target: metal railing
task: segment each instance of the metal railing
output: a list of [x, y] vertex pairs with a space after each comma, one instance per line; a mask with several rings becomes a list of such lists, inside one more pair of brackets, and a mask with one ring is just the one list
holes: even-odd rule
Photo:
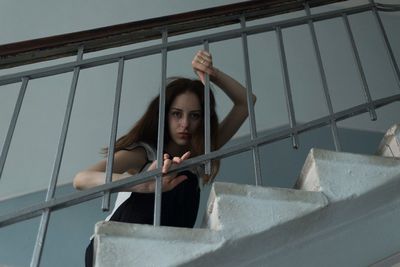
[[[206, 77], [205, 110], [205, 154], [192, 158], [177, 166], [171, 168], [170, 172], [179, 171], [198, 165], [206, 165], [206, 173], [210, 173], [210, 160], [220, 159], [251, 150], [253, 157], [256, 185], [263, 185], [261, 176], [259, 146], [291, 137], [293, 148], [299, 148], [298, 135], [316, 128], [330, 125], [336, 150], [341, 151], [337, 122], [369, 111], [372, 120], [377, 120], [375, 109], [400, 100], [400, 93], [389, 97], [372, 100], [348, 19], [349, 15], [365, 12], [371, 12], [375, 19], [387, 51], [400, 91], [400, 78], [399, 69], [378, 11], [399, 11], [400, 6], [377, 4], [370, 0], [368, 4], [315, 14], [311, 14], [311, 7], [327, 4], [340, 1], [277, 1], [254, 1], [149, 20], [59, 36], [0, 46], [0, 68], [23, 65], [78, 53], [76, 61], [0, 76], [0, 85], [15, 83], [21, 83], [21, 88], [0, 157], [0, 179], [2, 173], [27, 86], [30, 80], [73, 71], [73, 76], [58, 149], [46, 198], [44, 202], [4, 215], [0, 216], [0, 228], [8, 225], [42, 215], [30, 266], [39, 266], [51, 212], [103, 196], [102, 210], [109, 210], [110, 193], [123, 187], [136, 185], [156, 178], [156, 186], [154, 216], [154, 225], [160, 225], [161, 203], [161, 173], [164, 129], [165, 95], [167, 63], [168, 52], [198, 45], [203, 45], [205, 50], [209, 50], [210, 43], [241, 37], [244, 62], [251, 140], [214, 151], [210, 151], [209, 84], [209, 76]], [[118, 71], [113, 115], [107, 163], [105, 184], [81, 192], [77, 192], [63, 197], [53, 198], [55, 192], [80, 70], [118, 62]], [[158, 164], [155, 170], [140, 173], [122, 180], [111, 182], [115, 144], [125, 61], [155, 54], [162, 54], [161, 68], [160, 109], [157, 155]], [[252, 89], [247, 37], [252, 34], [275, 32], [279, 51], [290, 127], [266, 136], [258, 136], [252, 99]], [[334, 112], [314, 26], [316, 21], [342, 17], [360, 76], [366, 103], [338, 112]], [[298, 25], [308, 25], [312, 40], [324, 94], [329, 115], [303, 124], [297, 123], [293, 103], [287, 63], [282, 35], [282, 29]], [[83, 53], [152, 39], [161, 37], [162, 43], [141, 48], [91, 58], [83, 60]], [[174, 41], [168, 41], [169, 36], [216, 27], [239, 22], [241, 28]], [[269, 23], [260, 23], [254, 26], [246, 26], [246, 21], [297, 10], [305, 10], [305, 16]], [[32, 54], [38, 55], [32, 58]]]

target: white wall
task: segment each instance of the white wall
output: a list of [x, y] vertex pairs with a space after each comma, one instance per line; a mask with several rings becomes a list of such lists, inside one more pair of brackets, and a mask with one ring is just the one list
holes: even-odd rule
[[[2, 0], [0, 11], [0, 25], [2, 32], [0, 44], [82, 30], [225, 4], [240, 1], [107, 1], [20, 1]], [[30, 81], [0, 185], [0, 200], [45, 188], [51, 175], [72, 75], [68, 73], [54, 77]], [[110, 130], [117, 65], [112, 64], [81, 71], [63, 162], [60, 173], [59, 184], [70, 183], [75, 173], [100, 159], [99, 148], [107, 146]], [[258, 97], [256, 122], [259, 130], [273, 129], [288, 123], [276, 38], [274, 32], [249, 36], [249, 44], [253, 90]], [[308, 28], [303, 26], [283, 30], [297, 121], [304, 122], [327, 115], [326, 107]], [[361, 86], [341, 19], [315, 23], [335, 112], [364, 102]], [[350, 18], [373, 98], [388, 96], [399, 92], [383, 46], [371, 14], [359, 14]], [[150, 99], [158, 93], [160, 82], [160, 55], [126, 61], [120, 117], [119, 135], [125, 132], [142, 113]], [[244, 83], [244, 72], [240, 38], [210, 45], [217, 66]], [[339, 126], [365, 130], [383, 131], [396, 121], [400, 108], [397, 103], [378, 111], [379, 121], [371, 123], [366, 115], [340, 123]], [[19, 83], [0, 87], [0, 145], [4, 141], [18, 91]], [[168, 75], [194, 76], [190, 66], [192, 56], [200, 47], [170, 52], [168, 56]], [[400, 23], [399, 13], [386, 13], [382, 16], [398, 62], [400, 62], [400, 37], [396, 32]], [[216, 88], [220, 118], [229, 110], [230, 101]], [[264, 20], [268, 21], [289, 17], [303, 15], [302, 11], [297, 13]], [[248, 134], [248, 125], [246, 122], [237, 135], [242, 136]], [[325, 10], [344, 6], [344, 4], [336, 4], [330, 7], [322, 7], [317, 10]], [[0, 75], [6, 74], [16, 70], [1, 70]], [[363, 3], [367, 1], [351, 1], [346, 4]], [[97, 52], [84, 57], [90, 57], [102, 54]], [[71, 57], [56, 62], [75, 60]], [[45, 65], [41, 63], [33, 66]]]

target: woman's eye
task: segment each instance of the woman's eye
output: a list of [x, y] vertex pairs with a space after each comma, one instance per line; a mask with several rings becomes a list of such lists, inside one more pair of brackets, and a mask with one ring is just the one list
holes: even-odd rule
[[171, 115], [174, 117], [175, 117], [179, 118], [181, 115], [181, 113], [177, 111], [173, 111], [172, 113], [171, 111]]
[[196, 120], [199, 119], [200, 119], [200, 114], [198, 113], [192, 113], [191, 116], [191, 118]]

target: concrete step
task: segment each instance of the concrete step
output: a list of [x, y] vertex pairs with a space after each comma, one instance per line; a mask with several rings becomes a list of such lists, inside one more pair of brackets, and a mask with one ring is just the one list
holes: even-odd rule
[[168, 227], [155, 227], [147, 225], [119, 223], [113, 222], [101, 222], [96, 224], [95, 235], [95, 266], [181, 266], [185, 265], [200, 266], [217, 255], [225, 255], [227, 247], [235, 246], [235, 242], [249, 237], [267, 233], [272, 229], [291, 221], [304, 217], [326, 206], [329, 202], [320, 192], [308, 192], [290, 189], [270, 188], [247, 186], [225, 183], [214, 183], [209, 204], [209, 213], [206, 217], [204, 229], [192, 229]]
[[226, 239], [236, 239], [250, 235], [255, 235], [304, 216], [323, 208], [328, 205], [328, 200], [323, 194], [316, 192], [310, 192], [292, 189], [259, 187], [247, 185], [243, 185], [228, 183], [214, 183], [210, 195], [208, 205], [208, 209], [203, 225], [205, 227], [212, 230], [221, 231]]
[[95, 257], [94, 266], [101, 266], [177, 266], [189, 261], [197, 256], [216, 250], [222, 246], [223, 239], [219, 234], [207, 229], [195, 229], [171, 227], [155, 227], [148, 225], [121, 223], [104, 221], [97, 223], [95, 227], [94, 249], [95, 253]]
[[397, 183], [400, 177], [400, 159], [394, 158], [348, 153], [340, 153], [326, 150], [316, 149], [312, 149], [309, 154], [304, 165], [296, 185], [296, 188], [303, 190], [322, 192], [326, 195], [331, 203], [349, 199], [357, 198], [371, 191], [379, 189], [382, 187], [389, 186], [392, 182]]
[[308, 156], [295, 189], [270, 188], [226, 183], [214, 183], [210, 196], [203, 229], [191, 229], [105, 222], [96, 225], [95, 236], [96, 266], [283, 266], [327, 266], [365, 266], [397, 251], [400, 246], [400, 233], [397, 229], [400, 221], [400, 158], [371, 156], [312, 149]]

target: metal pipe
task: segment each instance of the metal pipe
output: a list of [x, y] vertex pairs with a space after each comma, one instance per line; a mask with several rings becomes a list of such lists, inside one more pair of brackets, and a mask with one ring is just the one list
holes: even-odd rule
[[[134, 186], [151, 180], [155, 176], [161, 174], [161, 169], [158, 168], [154, 170], [133, 175], [124, 179], [105, 184], [83, 191], [73, 193], [67, 196], [61, 197], [25, 208], [11, 213], [0, 216], [0, 228], [21, 221], [36, 217], [40, 215], [42, 211], [48, 208], [53, 211], [71, 206], [103, 196], [102, 192], [109, 190], [113, 191], [123, 187]], [[195, 158], [189, 159], [179, 165], [171, 167], [168, 173], [181, 171], [188, 168], [198, 165], [208, 160], [215, 159], [219, 159], [248, 151], [254, 147], [268, 144], [291, 137], [294, 132], [301, 133], [323, 127], [330, 124], [331, 120], [331, 116], [325, 116], [298, 126], [294, 129], [290, 128], [281, 130], [272, 134], [258, 137], [255, 139], [211, 152], [207, 155], [200, 155]], [[335, 121], [340, 121], [368, 112], [370, 105], [365, 103], [333, 114]], [[371, 104], [376, 108], [382, 107], [392, 103], [400, 101], [400, 94], [375, 100]]]
[[[122, 88], [123, 77], [124, 67], [124, 59], [120, 58], [118, 66], [117, 82], [114, 102], [114, 106], [112, 123], [111, 132], [108, 150], [106, 170], [105, 183], [109, 183], [112, 181], [113, 167], [114, 161], [115, 145], [117, 133], [120, 104]], [[105, 191], [102, 201], [102, 211], [109, 211], [110, 201], [110, 191]]]
[[[278, 43], [278, 47], [280, 56], [283, 79], [284, 89], [288, 114], [289, 123], [291, 128], [295, 129], [297, 124], [296, 121], [293, 103], [291, 91], [290, 82], [286, 58], [283, 41], [281, 28], [277, 26], [276, 30], [276, 34]], [[296, 131], [295, 130], [292, 136], [292, 146], [297, 149], [299, 147], [298, 142], [298, 136]]]
[[[60, 138], [56, 157], [53, 168], [52, 176], [49, 183], [47, 192], [45, 200], [48, 201], [54, 198], [58, 177], [65, 145], [71, 114], [78, 80], [79, 77], [80, 67], [76, 67], [74, 70], [73, 77], [71, 85], [65, 114]], [[41, 258], [49, 221], [50, 217], [50, 209], [44, 209], [39, 226], [37, 237], [32, 257], [30, 266], [32, 267], [40, 265]], [[80, 47], [78, 51], [77, 60], [78, 61], [82, 60], [83, 54], [83, 47]]]
[[2, 85], [19, 82], [22, 76], [27, 76], [34, 79], [59, 74], [72, 71], [76, 66], [80, 66], [83, 69], [117, 62], [119, 58], [123, 57], [126, 60], [157, 54], [163, 49], [165, 48], [169, 51], [200, 45], [204, 42], [202, 41], [206, 39], [211, 43], [241, 37], [242, 33], [246, 33], [247, 35], [256, 34], [264, 32], [275, 31], [276, 27], [284, 28], [306, 24], [310, 20], [317, 21], [339, 17], [344, 13], [350, 14], [354, 14], [370, 10], [372, 6], [371, 4], [367, 4], [361, 6], [326, 12], [304, 17], [290, 19], [279, 22], [268, 23], [247, 27], [245, 30], [241, 29], [229, 30], [218, 33], [210, 34], [171, 42], [167, 44], [154, 45], [143, 48], [126, 51], [82, 60], [81, 63], [71, 62], [29, 71], [19, 72], [19, 73], [0, 76], [0, 85]]
[[35, 245], [32, 258], [31, 260], [30, 267], [35, 267], [40, 265], [40, 261], [41, 259], [44, 242], [47, 232], [48, 225], [50, 216], [50, 209], [45, 209], [43, 211], [38, 231]]
[[[165, 114], [165, 98], [166, 84], [167, 62], [167, 51], [166, 44], [168, 41], [168, 32], [165, 28], [162, 32], [162, 43], [165, 47], [161, 52], [162, 59], [160, 96], [159, 101], [159, 111], [158, 132], [157, 155], [157, 168], [162, 168], [163, 164], [164, 138]], [[153, 222], [154, 226], [159, 226], [161, 221], [162, 190], [162, 174], [156, 176], [155, 198], [154, 205], [154, 218]]]
[[[316, 36], [316, 34], [313, 22], [310, 20], [308, 23], [313, 43], [315, 55], [317, 60], [318, 66], [319, 71], [323, 88], [323, 90], [329, 114], [332, 118], [332, 114], [334, 113], [330, 95], [329, 92], [326, 76], [322, 62], [322, 58], [320, 52], [319, 45]], [[333, 138], [334, 144], [336, 151], [341, 151], [341, 145], [339, 140], [339, 136], [337, 126], [335, 121], [331, 119], [331, 131]], [[309, 16], [311, 15], [309, 4], [306, 1], [305, 6], [306, 15]]]
[[[205, 73], [205, 81], [204, 90], [205, 88], [204, 97], [205, 101], [204, 106], [205, 104], [204, 110], [205, 108], [204, 117], [204, 134], [205, 138], [204, 147], [204, 153], [206, 154], [210, 153], [211, 149], [211, 138], [210, 131], [211, 133], [210, 124], [210, 78], [208, 73]], [[205, 174], [210, 176], [211, 172], [211, 163], [209, 160], [205, 165]], [[209, 44], [207, 40], [205, 40], [204, 43], [204, 50], [208, 52], [209, 52]]]
[[26, 90], [29, 79], [28, 77], [22, 77], [22, 82], [19, 93], [14, 110], [10, 123], [4, 144], [2, 150], [0, 158], [0, 180], [2, 175], [2, 174], [6, 160], [11, 142], [14, 132], [19, 114], [22, 105]]
[[[390, 59], [391, 65], [393, 69], [399, 89], [400, 89], [400, 72], [399, 67], [397, 63], [392, 49], [388, 38], [383, 24], [378, 11], [377, 10], [374, 0], [369, 0], [372, 5], [373, 5], [372, 10], [374, 16], [380, 32], [382, 38], [386, 48], [387, 53]], [[399, 5], [395, 6], [395, 7], [399, 8], [400, 6]]]
[[[357, 48], [355, 43], [353, 34], [346, 14], [342, 14], [342, 16], [345, 26], [352, 48], [353, 55], [357, 65], [359, 73], [363, 88], [364, 95], [367, 102], [367, 103], [371, 104], [372, 100], [368, 86], [366, 78], [361, 62]], [[376, 121], [377, 117], [376, 113], [373, 107], [371, 106], [369, 113], [372, 121]]]
[[[244, 61], [245, 73], [246, 87], [247, 91], [246, 91], [248, 111], [249, 116], [250, 128], [251, 139], [257, 138], [257, 133], [254, 106], [252, 89], [250, 69], [250, 66], [248, 50], [248, 42], [247, 35], [244, 31], [241, 36], [242, 42], [243, 55]], [[262, 186], [262, 179], [261, 172], [259, 151], [257, 146], [252, 148], [253, 163], [255, 178], [255, 186]], [[244, 30], [246, 29], [246, 24], [245, 17], [241, 16], [241, 29]]]

